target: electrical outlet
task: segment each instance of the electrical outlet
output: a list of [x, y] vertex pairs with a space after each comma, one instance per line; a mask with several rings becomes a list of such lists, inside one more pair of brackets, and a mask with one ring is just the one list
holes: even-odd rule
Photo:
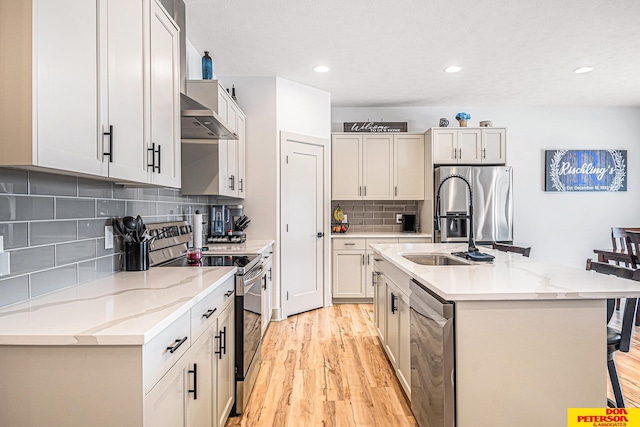
[[114, 246], [114, 242], [113, 227], [111, 226], [105, 226], [105, 248], [103, 249], [112, 249]]
[[402, 224], [402, 214], [396, 214], [396, 223], [400, 224], [401, 222]]

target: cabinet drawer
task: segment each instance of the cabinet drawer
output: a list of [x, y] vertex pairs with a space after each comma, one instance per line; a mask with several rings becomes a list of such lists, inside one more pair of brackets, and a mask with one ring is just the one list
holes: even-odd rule
[[366, 241], [366, 249], [370, 250], [369, 244], [397, 244], [398, 242], [398, 238], [367, 238]]
[[190, 312], [186, 312], [175, 321], [162, 331], [148, 343], [144, 347], [143, 351], [144, 389], [147, 394], [158, 381], [176, 362], [187, 350], [191, 344], [190, 329]]
[[192, 342], [195, 342], [198, 338], [215, 320], [225, 307], [227, 302], [233, 298], [235, 294], [234, 290], [235, 286], [234, 281], [234, 277], [231, 277], [221, 285], [214, 290], [191, 308], [191, 336]]
[[339, 239], [333, 239], [333, 250], [360, 250], [365, 249], [365, 239], [360, 238], [346, 239], [341, 238]]

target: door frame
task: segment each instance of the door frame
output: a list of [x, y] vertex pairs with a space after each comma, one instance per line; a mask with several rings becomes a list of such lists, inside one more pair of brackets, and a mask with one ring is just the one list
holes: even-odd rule
[[[283, 131], [280, 131], [278, 160], [282, 159], [284, 144], [286, 141], [319, 146], [323, 148], [323, 175], [322, 220], [324, 234], [322, 248], [324, 261], [323, 272], [323, 307], [327, 307], [331, 306], [331, 238], [329, 218], [329, 214], [331, 203], [331, 140], [312, 136]], [[280, 166], [278, 176], [277, 229], [278, 240], [282, 242], [282, 170]], [[279, 302], [279, 312], [277, 316], [277, 320], [284, 320], [287, 316], [284, 309], [283, 286], [282, 281], [278, 280], [279, 285], [276, 290], [275, 300]], [[278, 263], [278, 271], [282, 272], [283, 264], [281, 244], [277, 245]]]

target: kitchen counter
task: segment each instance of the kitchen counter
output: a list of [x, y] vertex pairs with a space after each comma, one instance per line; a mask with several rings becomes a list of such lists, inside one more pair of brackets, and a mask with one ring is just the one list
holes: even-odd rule
[[0, 345], [140, 345], [148, 343], [152, 338], [234, 274], [238, 270], [234, 267], [191, 268], [169, 267], [157, 267], [144, 272], [119, 272], [104, 278], [64, 289], [0, 310]]
[[337, 238], [432, 238], [431, 234], [414, 233], [392, 232], [347, 232], [345, 233], [332, 233], [331, 236], [332, 239]]
[[238, 244], [221, 244], [207, 243], [208, 250], [203, 251], [203, 255], [224, 254], [260, 254], [270, 246], [274, 244], [274, 240], [247, 240], [246, 242]]
[[494, 263], [476, 263], [470, 266], [429, 266], [416, 264], [402, 257], [400, 253], [415, 253], [434, 252], [448, 254], [467, 250], [467, 244], [448, 244], [417, 244], [411, 245], [397, 244], [393, 245], [379, 244], [370, 245], [373, 250], [405, 273], [422, 283], [444, 299], [451, 301], [464, 301], [566, 299], [597, 299], [635, 297], [640, 297], [640, 283], [541, 261], [516, 254], [497, 251], [487, 248], [480, 248], [481, 252], [495, 255]]

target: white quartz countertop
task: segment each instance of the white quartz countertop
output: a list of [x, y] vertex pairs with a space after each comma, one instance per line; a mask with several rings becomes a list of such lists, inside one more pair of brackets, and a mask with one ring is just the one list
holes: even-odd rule
[[414, 233], [392, 232], [347, 232], [345, 233], [332, 233], [330, 238], [432, 238], [431, 234]]
[[616, 277], [528, 258], [518, 254], [501, 252], [482, 247], [479, 248], [481, 252], [495, 255], [494, 263], [475, 263], [469, 266], [429, 266], [416, 264], [402, 257], [401, 254], [420, 253], [447, 253], [467, 251], [467, 244], [372, 244], [371, 248], [385, 259], [433, 291], [445, 300], [453, 301], [474, 300], [480, 301], [499, 300], [581, 299], [597, 299], [631, 297], [640, 297], [640, 282], [622, 279]]
[[233, 275], [238, 270], [234, 267], [189, 268], [173, 267], [155, 267], [143, 272], [119, 272], [104, 278], [67, 288], [18, 304], [0, 309], [0, 345], [141, 345], [146, 343], [203, 298]]
[[247, 240], [246, 242], [237, 244], [221, 244], [207, 243], [208, 250], [203, 251], [203, 255], [212, 254], [260, 254], [269, 247], [267, 246], [275, 244], [273, 240]]

